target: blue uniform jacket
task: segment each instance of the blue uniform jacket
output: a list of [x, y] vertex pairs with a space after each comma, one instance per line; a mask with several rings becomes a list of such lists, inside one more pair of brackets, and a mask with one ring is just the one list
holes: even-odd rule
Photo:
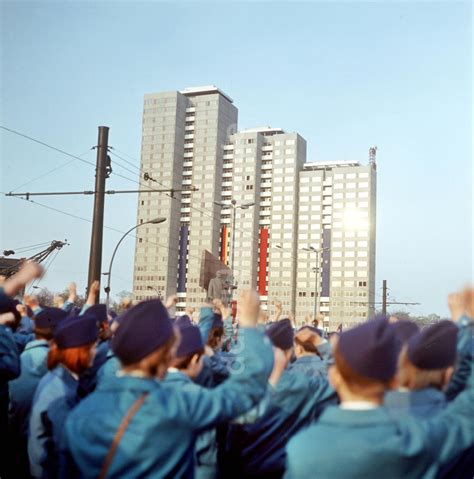
[[96, 388], [98, 380], [98, 373], [100, 369], [109, 359], [109, 353], [110, 349], [108, 340], [99, 342], [96, 353], [92, 366], [82, 373], [79, 380], [78, 392], [78, 396], [82, 398], [88, 395]]
[[180, 390], [164, 381], [128, 376], [104, 378], [95, 391], [81, 402], [66, 421], [66, 450], [73, 460], [81, 477], [97, 477], [120, 423], [134, 402], [145, 392], [149, 394], [129, 424], [123, 436], [109, 470], [108, 477], [133, 478], [144, 477], [165, 478], [194, 477], [194, 454], [197, 435], [221, 422], [230, 420], [252, 408], [264, 396], [267, 380], [273, 365], [273, 352], [268, 338], [254, 329], [241, 329], [241, 339], [244, 345], [237, 358], [242, 368], [221, 385], [213, 389], [199, 388], [198, 393]]
[[[216, 432], [214, 428], [209, 430], [204, 431], [197, 437], [196, 442], [195, 456], [196, 478], [211, 479], [216, 476], [217, 456], [217, 451]], [[199, 394], [199, 390], [203, 387], [194, 383], [191, 379], [181, 372], [175, 371], [169, 371], [166, 377], [165, 382], [176, 387], [179, 390], [187, 391], [191, 394]]]
[[47, 365], [47, 358], [49, 349], [49, 345], [48, 341], [42, 339], [40, 340], [35, 340], [27, 344], [24, 351], [20, 356], [21, 366], [21, 372], [20, 376], [9, 383], [10, 403], [9, 418], [11, 428], [17, 432], [20, 436], [26, 436], [28, 431], [28, 421], [35, 391], [42, 377], [48, 372]]
[[328, 371], [329, 365], [327, 362], [316, 355], [302, 356], [288, 366], [288, 372], [297, 372], [305, 375], [311, 377], [326, 376]]
[[38, 478], [52, 478], [58, 476], [59, 464], [59, 449], [65, 421], [69, 413], [77, 403], [77, 389], [78, 381], [66, 369], [59, 365], [42, 378], [36, 390], [31, 411], [29, 425], [28, 454], [30, 462], [30, 470], [33, 477]]
[[459, 321], [460, 329], [458, 336], [457, 350], [458, 356], [458, 363], [454, 374], [446, 391], [446, 396], [448, 400], [454, 399], [464, 388], [471, 373], [473, 363], [474, 345], [474, 321], [466, 316], [463, 316]]
[[[472, 424], [474, 397], [474, 378], [471, 373], [468, 387], [451, 403], [445, 409], [429, 419], [419, 419], [409, 416], [394, 418], [385, 407], [362, 411], [344, 410], [337, 407], [329, 407], [322, 414], [317, 423], [296, 435], [287, 445], [287, 463], [286, 478], [296, 479], [314, 477], [321, 479], [377, 479], [381, 477], [385, 479], [431, 479], [436, 477], [443, 465], [449, 462], [465, 450], [474, 444], [474, 430]], [[314, 446], [318, 452], [314, 455]]]
[[325, 342], [317, 346], [319, 352], [323, 358], [323, 359], [328, 365], [329, 366], [333, 364], [334, 360], [332, 354], [332, 348], [331, 343], [327, 340], [325, 340]]
[[412, 415], [421, 418], [429, 418], [443, 410], [447, 403], [446, 398], [443, 392], [434, 388], [426, 388], [421, 390], [409, 391], [391, 391], [385, 394], [384, 405], [392, 416], [396, 417], [400, 415]]
[[[0, 441], [7, 437], [8, 413], [9, 392], [8, 391], [8, 381], [9, 381], [19, 376], [20, 372], [20, 362], [18, 350], [12, 332], [7, 328], [0, 324]], [[0, 301], [5, 296], [0, 288]]]
[[281, 477], [284, 471], [285, 463], [285, 449], [287, 442], [295, 433], [315, 420], [319, 415], [324, 407], [337, 401], [337, 394], [322, 375], [311, 378], [304, 374], [286, 370], [282, 375], [276, 387], [268, 386], [268, 392], [265, 398], [265, 406], [263, 415], [252, 424], [239, 425], [235, 424], [231, 425], [228, 434], [226, 452], [227, 471], [228, 476], [238, 471], [237, 476], [250, 477]]
[[0, 387], [4, 386], [9, 381], [19, 376], [20, 372], [20, 362], [17, 347], [12, 333], [9, 329], [2, 325], [0, 325]]
[[106, 378], [115, 377], [116, 373], [120, 370], [120, 362], [111, 349], [107, 351], [106, 359], [99, 369], [97, 373], [97, 385], [101, 382]]

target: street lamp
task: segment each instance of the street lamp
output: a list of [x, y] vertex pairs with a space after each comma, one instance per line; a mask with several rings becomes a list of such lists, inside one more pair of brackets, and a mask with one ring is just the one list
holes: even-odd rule
[[213, 203], [223, 208], [231, 207], [233, 210], [232, 233], [232, 237], [231, 262], [230, 266], [232, 277], [232, 284], [230, 294], [230, 301], [232, 300], [234, 287], [235, 287], [234, 265], [235, 243], [235, 234], [236, 214], [236, 210], [239, 209], [245, 210], [255, 205], [255, 202], [251, 202], [238, 205], [236, 200], [232, 198], [230, 205], [217, 202]]
[[316, 320], [319, 315], [319, 289], [320, 255], [323, 251], [329, 251], [331, 248], [324, 248], [320, 250], [317, 249], [312, 246], [308, 246], [310, 247], [302, 248], [303, 251], [316, 253], [315, 281], [315, 290], [314, 313], [314, 319]]
[[159, 217], [152, 220], [135, 225], [126, 232], [119, 241], [116, 246], [113, 252], [109, 266], [108, 272], [103, 274], [108, 276], [107, 285], [104, 289], [106, 293], [106, 304], [107, 310], [109, 309], [110, 293], [110, 289], [111, 275], [112, 267], [116, 252], [121, 243], [129, 233], [143, 225], [152, 224], [160, 224], [167, 220], [163, 217]]

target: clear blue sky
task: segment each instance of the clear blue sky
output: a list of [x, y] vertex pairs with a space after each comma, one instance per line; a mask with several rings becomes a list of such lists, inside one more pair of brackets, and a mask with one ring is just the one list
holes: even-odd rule
[[[387, 278], [393, 299], [423, 303], [409, 312], [446, 314], [446, 294], [473, 279], [472, 192], [472, 8], [470, 3], [380, 3], [276, 3], [40, 2], [1, 2], [1, 124], [24, 133], [95, 162], [95, 153], [89, 150], [96, 142], [98, 125], [110, 125], [110, 144], [139, 161], [143, 93], [215, 83], [233, 98], [239, 110], [239, 128], [269, 125], [299, 132], [308, 141], [308, 160], [356, 160], [366, 163], [369, 146], [378, 145], [377, 289], [380, 294], [381, 280]], [[1, 250], [67, 237], [71, 244], [58, 255], [42, 284], [57, 291], [73, 278], [83, 290], [87, 276], [90, 224], [13, 198], [1, 198]], [[71, 160], [67, 157], [1, 130], [1, 190], [7, 192]], [[93, 168], [77, 161], [18, 190], [40, 191], [93, 189]], [[106, 225], [124, 231], [136, 222], [136, 196], [107, 197]], [[112, 291], [131, 290], [134, 239], [125, 240], [115, 262]], [[91, 219], [92, 197], [51, 197], [40, 199], [43, 204]], [[106, 229], [104, 240], [104, 268], [121, 234]], [[133, 183], [112, 175], [107, 188], [134, 188]], [[130, 173], [115, 167], [115, 171], [132, 178]]]

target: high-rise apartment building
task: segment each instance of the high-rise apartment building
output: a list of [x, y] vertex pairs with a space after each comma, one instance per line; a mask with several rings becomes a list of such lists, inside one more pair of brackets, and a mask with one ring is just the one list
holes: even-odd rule
[[141, 170], [149, 178], [148, 185], [152, 188], [171, 188], [180, 191], [173, 194], [143, 193], [139, 194], [138, 211], [138, 222], [145, 222], [158, 216], [166, 217], [168, 221], [159, 226], [147, 225], [138, 229], [135, 256], [134, 281], [134, 297], [139, 300], [152, 296], [159, 292], [163, 295], [179, 294], [181, 304], [197, 304], [205, 299], [206, 295], [199, 286], [200, 263], [203, 249], [219, 255], [220, 230], [219, 208], [216, 204], [221, 198], [223, 147], [229, 137], [236, 129], [238, 112], [231, 99], [216, 87], [210, 86], [170, 92], [145, 95], [143, 116]]
[[160, 225], [145, 225], [137, 230], [134, 279], [134, 295], [138, 300], [153, 296], [179, 294], [178, 312], [186, 306], [196, 306], [206, 298], [206, 293], [199, 284], [203, 251], [208, 250], [234, 271], [235, 299], [241, 290], [251, 287], [259, 291], [264, 309], [272, 310], [273, 300], [282, 301], [284, 314], [294, 314], [297, 322], [316, 311], [324, 317], [324, 327], [334, 331], [341, 323], [345, 329], [365, 320], [374, 311], [375, 263], [376, 176], [375, 149], [371, 149], [371, 160], [368, 165], [352, 162], [306, 163], [306, 142], [300, 135], [269, 127], [249, 129], [237, 132], [237, 110], [228, 96], [214, 86], [146, 95], [144, 106], [141, 171], [149, 176], [148, 185], [153, 188], [174, 188], [175, 194], [140, 193], [138, 207], [138, 222], [145, 222], [159, 216], [167, 217], [167, 222]]
[[301, 318], [317, 309], [324, 318], [324, 326], [333, 331], [341, 324], [344, 328], [351, 327], [367, 319], [374, 311], [375, 277], [376, 191], [376, 170], [375, 155], [369, 165], [362, 165], [356, 162], [339, 162], [307, 163], [300, 173], [298, 225], [296, 308], [296, 317]]
[[[241, 131], [230, 138], [229, 144], [225, 146], [222, 198], [222, 205], [221, 256], [222, 261], [227, 262], [235, 272], [237, 292], [248, 287], [258, 288], [265, 309], [273, 298], [282, 301], [285, 311], [295, 311], [295, 302], [298, 214], [298, 191], [299, 171], [303, 168], [306, 158], [306, 141], [296, 133], [286, 133], [280, 128], [263, 127]], [[235, 230], [233, 230], [233, 212], [231, 200], [235, 200]], [[231, 243], [235, 234], [235, 246]], [[246, 207], [250, 202], [254, 205]]]

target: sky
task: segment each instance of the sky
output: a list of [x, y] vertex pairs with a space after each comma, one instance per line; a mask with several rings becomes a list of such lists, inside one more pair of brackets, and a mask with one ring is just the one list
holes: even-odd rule
[[[376, 145], [378, 169], [376, 301], [381, 299], [382, 279], [388, 282], [390, 301], [422, 303], [418, 306], [391, 306], [391, 310], [404, 310], [414, 314], [447, 314], [446, 295], [473, 280], [472, 45], [472, 7], [470, 2], [216, 2], [46, 2], [4, 2], [0, 2], [1, 52], [0, 124], [94, 163], [98, 125], [110, 126], [109, 145], [131, 164], [139, 166], [143, 97], [145, 93], [180, 90], [186, 87], [213, 84], [232, 97], [239, 112], [239, 129], [267, 125], [298, 132], [308, 141], [307, 161], [350, 160], [367, 164], [369, 147]], [[90, 196], [55, 196], [36, 198], [34, 203], [2, 195], [0, 200], [1, 250], [66, 239], [71, 243], [59, 252], [39, 286], [59, 291], [74, 279], [82, 291], [86, 286], [93, 200]], [[94, 189], [94, 167], [0, 128], [1, 191], [78, 191]], [[135, 194], [106, 197], [103, 266], [104, 272], [120, 235], [136, 223], [137, 200]], [[111, 293], [132, 289], [134, 237], [125, 239], [115, 259]], [[136, 189], [137, 168], [118, 159], [123, 168], [112, 157], [114, 173], [107, 182], [107, 189]]]

